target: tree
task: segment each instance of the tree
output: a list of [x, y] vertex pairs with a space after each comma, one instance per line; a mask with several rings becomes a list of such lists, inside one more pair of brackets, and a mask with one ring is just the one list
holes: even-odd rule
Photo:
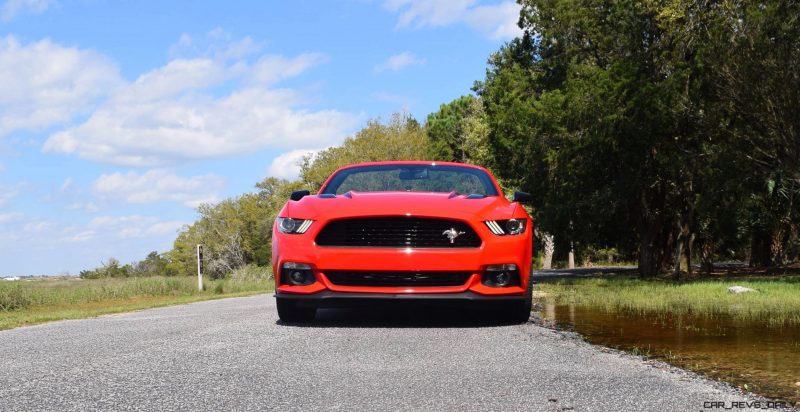
[[198, 243], [204, 245], [207, 273], [213, 277], [222, 277], [234, 270], [248, 263], [268, 264], [268, 259], [264, 262], [256, 262], [258, 256], [266, 258], [258, 251], [268, 245], [267, 226], [271, 225], [271, 221], [267, 222], [262, 219], [264, 208], [256, 194], [245, 194], [237, 197], [226, 199], [214, 205], [204, 204], [198, 208], [200, 219], [180, 233], [176, 240], [172, 255], [174, 261], [179, 262], [181, 273], [193, 274], [196, 257], [195, 247]]
[[116, 259], [112, 257], [108, 259], [108, 261], [101, 263], [101, 266], [92, 270], [84, 270], [80, 272], [80, 277], [86, 279], [95, 279], [113, 277], [111, 278], [126, 277], [130, 276], [130, 265], [123, 265]]
[[694, 77], [696, 60], [689, 50], [676, 49], [677, 39], [664, 15], [665, 7], [658, 2], [613, 3], [597, 0], [523, 0], [520, 23], [526, 35], [513, 41], [491, 57], [486, 79], [476, 85], [476, 91], [484, 99], [491, 129], [490, 139], [506, 179], [516, 179], [522, 187], [537, 194], [536, 213], [545, 230], [555, 234], [563, 252], [567, 242], [577, 242], [579, 248], [589, 245], [612, 246], [638, 254], [640, 274], [649, 276], [660, 272], [671, 264], [678, 236], [674, 222], [681, 219], [691, 199], [691, 175], [685, 160], [708, 149], [701, 143], [702, 107], [694, 99], [705, 84], [705, 77]]
[[178, 273], [168, 267], [170, 262], [167, 254], [160, 254], [156, 251], [152, 251], [143, 260], [126, 265], [129, 267], [129, 276], [141, 277], [142, 276], [172, 276]]
[[786, 0], [774, 0], [756, 3], [737, 1], [722, 1], [721, 13], [712, 21], [719, 38], [728, 43], [729, 47], [721, 48], [717, 73], [719, 87], [717, 91], [722, 108], [728, 116], [725, 130], [732, 148], [747, 166], [747, 173], [741, 175], [744, 184], [748, 185], [752, 194], [747, 228], [751, 233], [752, 243], [751, 264], [766, 266], [784, 264], [798, 256], [798, 232], [800, 192], [800, 76], [797, 69], [800, 61], [800, 2]]
[[748, 254], [755, 265], [781, 264], [798, 257], [799, 178], [800, 80], [796, 68], [800, 59], [800, 3], [784, 0], [753, 3], [736, 0], [611, 2], [596, 0], [521, 0], [520, 25], [525, 32], [490, 57], [486, 78], [474, 87], [484, 103], [490, 129], [489, 140], [500, 177], [536, 194], [534, 214], [543, 229], [556, 235], [557, 250], [574, 241], [578, 248], [616, 246], [626, 255], [638, 255], [640, 274], [658, 274], [673, 265], [679, 274], [683, 253], [689, 269], [695, 240], [699, 240], [701, 260], [707, 269], [715, 257], [742, 258]]
[[347, 138], [342, 144], [322, 151], [313, 156], [306, 156], [303, 160], [301, 167], [301, 179], [305, 187], [312, 191], [318, 190], [324, 182], [336, 169], [349, 164], [361, 162], [393, 160], [423, 160], [428, 158], [428, 139], [424, 128], [408, 114], [402, 113], [394, 113], [388, 123], [384, 124], [377, 120], [370, 120], [365, 128], [359, 131], [355, 136]]
[[432, 113], [428, 116], [426, 126], [429, 139], [429, 155], [430, 159], [480, 164], [488, 167], [491, 160], [490, 148], [488, 144], [489, 129], [485, 112], [481, 100], [471, 95], [465, 95], [458, 98], [449, 103], [441, 105], [439, 111]]

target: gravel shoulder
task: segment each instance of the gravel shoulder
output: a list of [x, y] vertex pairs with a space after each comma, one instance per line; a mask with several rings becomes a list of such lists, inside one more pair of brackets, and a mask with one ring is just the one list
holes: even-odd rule
[[255, 410], [259, 409], [494, 410], [592, 411], [621, 410], [704, 410], [705, 402], [738, 402], [759, 400], [695, 374], [588, 344], [571, 333], [557, 331], [530, 323], [523, 325], [497, 325], [479, 313], [470, 311], [324, 310], [312, 326], [287, 326], [278, 321], [273, 298], [267, 294], [250, 297], [226, 299], [83, 320], [65, 321], [0, 332], [0, 410]]

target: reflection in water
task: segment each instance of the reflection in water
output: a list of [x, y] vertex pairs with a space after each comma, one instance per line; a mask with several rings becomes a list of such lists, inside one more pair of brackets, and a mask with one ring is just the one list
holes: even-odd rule
[[711, 319], [688, 316], [648, 316], [624, 313], [612, 313], [601, 310], [571, 305], [560, 306], [545, 304], [541, 313], [542, 317], [570, 327], [593, 343], [622, 349], [659, 358], [682, 367], [733, 383], [765, 396], [796, 402], [800, 401], [800, 386], [795, 384], [800, 381], [800, 326], [770, 327], [760, 323], [738, 321], [727, 317]]

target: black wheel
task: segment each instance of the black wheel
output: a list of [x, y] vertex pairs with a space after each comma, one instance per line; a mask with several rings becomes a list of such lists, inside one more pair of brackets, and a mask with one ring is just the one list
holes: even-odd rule
[[522, 300], [514, 302], [505, 308], [503, 314], [505, 319], [512, 323], [517, 324], [526, 323], [530, 318], [532, 307], [532, 296], [533, 282], [529, 277], [528, 286], [526, 292], [525, 298]]
[[312, 307], [302, 307], [297, 305], [295, 301], [277, 298], [276, 300], [277, 304], [278, 317], [284, 322], [291, 323], [301, 323], [310, 322], [314, 320], [316, 313], [316, 308]]

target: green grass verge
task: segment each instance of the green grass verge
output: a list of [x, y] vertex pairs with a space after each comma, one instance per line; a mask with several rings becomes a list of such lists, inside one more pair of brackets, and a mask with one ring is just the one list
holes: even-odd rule
[[142, 278], [104, 279], [84, 280], [75, 278], [45, 279], [41, 280], [6, 282], [0, 283], [0, 330], [58, 320], [84, 318], [156, 307], [195, 302], [204, 300], [251, 295], [271, 291], [273, 282], [266, 280], [208, 280], [204, 282], [204, 291], [198, 291], [196, 277], [149, 277]]
[[[800, 325], [800, 277], [789, 277], [754, 279], [729, 279], [677, 282], [660, 279], [646, 280], [631, 278], [612, 277], [547, 281], [536, 285], [537, 290], [543, 292], [545, 301], [557, 304], [573, 304], [611, 312], [628, 312], [652, 315], [691, 315], [712, 318], [722, 316], [729, 316], [736, 319], [763, 322], [770, 325]], [[758, 293], [731, 294], [727, 292], [727, 288], [735, 285], [757, 289]]]

